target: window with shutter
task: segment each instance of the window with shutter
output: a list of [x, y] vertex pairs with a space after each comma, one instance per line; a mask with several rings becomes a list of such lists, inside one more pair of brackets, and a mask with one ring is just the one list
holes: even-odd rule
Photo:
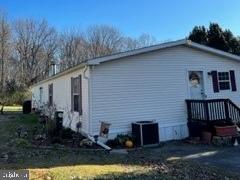
[[72, 83], [71, 87], [72, 87], [71, 93], [72, 91], [72, 99], [71, 97], [72, 110], [76, 112], [79, 112], [80, 116], [82, 113], [82, 84], [81, 86], [82, 82], [81, 75], [75, 78], [72, 78], [71, 83]]
[[43, 102], [43, 87], [40, 87], [39, 90], [39, 101], [41, 105]]
[[236, 85], [235, 74], [233, 70], [228, 71], [222, 72], [212, 71], [211, 75], [212, 73], [213, 86], [214, 92], [219, 92], [219, 90], [229, 90], [236, 91], [237, 89]]
[[79, 114], [82, 115], [82, 77], [83, 76], [79, 75]]
[[49, 104], [51, 107], [53, 104], [53, 84], [50, 84], [48, 87], [48, 93], [49, 91], [48, 96], [49, 94], [48, 98]]

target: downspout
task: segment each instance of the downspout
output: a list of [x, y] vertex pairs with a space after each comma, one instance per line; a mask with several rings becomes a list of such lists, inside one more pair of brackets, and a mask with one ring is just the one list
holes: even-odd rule
[[95, 141], [95, 138], [89, 135], [86, 137], [93, 142], [99, 145], [105, 149], [110, 151], [112, 149], [110, 147], [103, 143], [99, 141], [100, 140]]
[[[85, 65], [83, 73], [84, 80], [85, 79], [89, 82], [87, 83], [88, 85], [88, 116], [89, 128], [88, 126], [89, 131], [86, 135], [87, 138], [93, 142], [99, 145], [105, 149], [110, 151], [111, 149], [110, 147], [99, 141], [98, 139], [96, 142], [94, 137], [90, 135], [92, 133], [91, 126], [91, 106], [90, 101], [91, 103], [91, 98], [90, 94], [91, 92], [91, 88], [90, 84], [91, 82], [90, 78], [91, 77], [86, 76], [86, 73], [89, 66], [89, 73], [90, 71], [90, 66], [86, 65]], [[89, 75], [90, 76], [90, 72]]]

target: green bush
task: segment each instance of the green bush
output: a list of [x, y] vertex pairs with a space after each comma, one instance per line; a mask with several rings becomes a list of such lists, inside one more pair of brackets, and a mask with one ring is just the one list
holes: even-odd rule
[[20, 147], [23, 148], [31, 146], [30, 145], [29, 141], [27, 139], [21, 138], [17, 138], [19, 139], [16, 139], [14, 143], [15, 143], [16, 147]]
[[111, 139], [107, 140], [106, 145], [112, 148], [114, 148], [120, 146], [120, 145], [119, 141], [115, 138], [116, 139]]
[[64, 139], [72, 139], [73, 138], [73, 134], [75, 134], [75, 133], [72, 129], [68, 128], [63, 128], [61, 131], [61, 137]]
[[59, 144], [63, 141], [62, 140], [61, 138], [56, 136], [57, 137], [52, 137], [51, 139], [51, 143], [54, 144]]
[[24, 101], [25, 100], [29, 98], [29, 92], [25, 91], [16, 91], [12, 96], [12, 100], [10, 103], [9, 101], [10, 105], [16, 104], [21, 105], [22, 105]]
[[130, 140], [134, 142], [134, 140], [132, 136], [125, 134], [120, 134], [118, 135], [117, 135], [116, 139], [117, 139], [121, 146], [125, 146], [125, 142], [128, 140]]
[[47, 134], [49, 138], [54, 137], [55, 137], [57, 133], [56, 130], [56, 121], [51, 119], [48, 119], [46, 125]]
[[18, 105], [22, 105], [23, 101], [30, 98], [30, 93], [27, 91], [16, 91], [14, 92], [8, 93], [8, 92], [0, 94], [0, 104], [2, 104], [6, 106]]
[[108, 140], [106, 143], [106, 145], [107, 145], [113, 148], [113, 147], [117, 147], [120, 146], [124, 147], [127, 140], [132, 140], [130, 141], [134, 142], [134, 138], [132, 136], [125, 134], [120, 134], [116, 136], [116, 138]]

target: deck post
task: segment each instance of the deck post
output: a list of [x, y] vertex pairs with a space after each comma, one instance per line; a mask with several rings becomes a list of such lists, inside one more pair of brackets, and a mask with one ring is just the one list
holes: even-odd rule
[[208, 101], [204, 100], [204, 108], [207, 122], [208, 121], [210, 121], [209, 112]]
[[192, 118], [192, 115], [191, 102], [187, 100], [186, 99], [187, 108], [188, 116], [188, 120], [189, 122]]
[[226, 98], [224, 101], [224, 105], [225, 115], [226, 121], [229, 121], [230, 119], [229, 112], [228, 101]]

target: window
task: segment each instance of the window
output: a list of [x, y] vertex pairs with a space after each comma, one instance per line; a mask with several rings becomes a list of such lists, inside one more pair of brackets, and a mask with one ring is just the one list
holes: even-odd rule
[[79, 94], [80, 91], [79, 86], [79, 78], [74, 78], [73, 81], [73, 109], [74, 111], [78, 111], [79, 109], [79, 97], [80, 99]]
[[220, 89], [221, 90], [230, 90], [234, 92], [237, 91], [237, 86], [236, 81], [235, 74], [234, 70], [232, 70], [224, 72], [218, 72], [215, 70], [209, 73], [212, 77], [212, 81], [213, 89], [214, 93], [218, 93]]
[[72, 83], [71, 87], [72, 85], [72, 110], [76, 112], [79, 112], [80, 116], [82, 113], [82, 93], [81, 80], [81, 76], [79, 76], [75, 78], [72, 78], [71, 83]]
[[42, 103], [43, 101], [43, 87], [40, 87], [39, 90], [39, 102]]
[[53, 84], [51, 84], [48, 86], [49, 90], [48, 88], [49, 92], [49, 96], [48, 98], [49, 104], [49, 106], [52, 106], [53, 104]]
[[189, 80], [191, 85], [194, 86], [199, 86], [201, 82], [200, 83], [200, 79], [201, 79], [199, 74], [196, 72], [191, 72], [189, 75]]
[[230, 79], [229, 72], [218, 72], [218, 78], [219, 90], [229, 90], [230, 88]]

